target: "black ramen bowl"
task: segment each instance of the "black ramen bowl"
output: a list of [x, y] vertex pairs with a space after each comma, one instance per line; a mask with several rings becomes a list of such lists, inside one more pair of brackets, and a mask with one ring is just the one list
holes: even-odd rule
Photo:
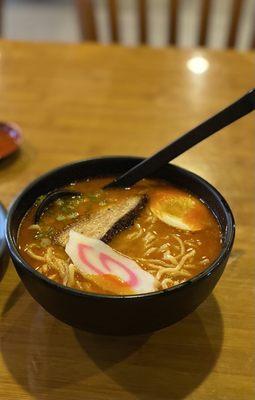
[[206, 269], [198, 275], [187, 281], [172, 288], [146, 294], [130, 295], [103, 295], [79, 291], [54, 282], [33, 269], [19, 254], [17, 242], [17, 235], [20, 223], [25, 214], [39, 196], [74, 181], [86, 178], [120, 174], [132, 167], [143, 159], [132, 157], [106, 157], [108, 158], [91, 159], [69, 164], [54, 170], [42, 176], [25, 188], [11, 206], [8, 213], [6, 237], [11, 256], [17, 272], [25, 286], [34, 299], [48, 312], [65, 323], [77, 328], [97, 333], [118, 335], [137, 334], [153, 331], [171, 325], [194, 311], [208, 296], [212, 291], [223, 272], [232, 248], [235, 230], [234, 221], [230, 208], [219, 192], [202, 178], [186, 170], [170, 164], [160, 170], [153, 177], [162, 178], [175, 185], [185, 188], [203, 200], [209, 207], [219, 222], [222, 233], [222, 249], [218, 258]]

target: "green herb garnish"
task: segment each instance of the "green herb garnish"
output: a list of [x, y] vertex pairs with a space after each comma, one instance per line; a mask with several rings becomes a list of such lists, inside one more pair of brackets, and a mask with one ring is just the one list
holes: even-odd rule
[[63, 206], [64, 205], [64, 201], [61, 199], [57, 199], [55, 202], [56, 205], [59, 206]]
[[74, 219], [78, 217], [79, 215], [79, 213], [78, 212], [74, 212], [70, 214], [65, 217], [69, 219]]
[[57, 215], [56, 220], [58, 221], [62, 221], [66, 219], [66, 217], [65, 216], [60, 214], [61, 215]]
[[40, 239], [49, 237], [50, 238], [54, 233], [55, 235], [55, 229], [51, 227], [46, 230], [42, 230], [37, 232], [34, 237], [36, 239]]
[[42, 195], [38, 197], [35, 202], [35, 206], [37, 206], [43, 201], [46, 196], [47, 195]]
[[101, 191], [97, 191], [99, 192], [91, 193], [86, 193], [86, 197], [93, 202], [97, 202], [101, 201], [103, 196], [103, 192]]

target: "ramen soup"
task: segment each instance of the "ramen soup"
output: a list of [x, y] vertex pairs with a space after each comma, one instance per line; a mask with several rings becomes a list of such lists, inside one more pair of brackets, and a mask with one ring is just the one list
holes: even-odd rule
[[45, 210], [38, 224], [34, 223], [35, 212], [44, 196], [39, 197], [22, 220], [18, 235], [19, 250], [23, 258], [36, 270], [50, 279], [69, 287], [88, 292], [121, 295], [144, 293], [170, 288], [188, 280], [206, 269], [219, 255], [221, 248], [221, 233], [215, 217], [203, 202], [190, 193], [172, 186], [167, 182], [159, 180], [143, 180], [131, 188], [102, 190], [101, 188], [113, 179], [107, 178], [97, 178], [73, 183], [64, 188], [74, 191], [79, 191], [81, 195], [63, 197], [56, 200]]

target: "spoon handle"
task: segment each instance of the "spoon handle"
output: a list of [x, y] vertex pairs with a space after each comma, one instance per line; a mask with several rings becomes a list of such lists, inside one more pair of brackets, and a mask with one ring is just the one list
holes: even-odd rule
[[177, 139], [150, 157], [144, 160], [103, 188], [126, 187], [130, 187], [138, 181], [145, 177], [150, 175], [163, 166], [198, 143], [225, 127], [254, 110], [255, 108], [255, 89], [252, 89], [239, 99], [216, 114]]

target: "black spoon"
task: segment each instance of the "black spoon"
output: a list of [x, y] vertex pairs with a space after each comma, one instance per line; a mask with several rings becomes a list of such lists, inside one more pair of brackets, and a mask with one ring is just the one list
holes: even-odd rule
[[[255, 109], [255, 89], [252, 89], [239, 99], [210, 118], [186, 133], [150, 157], [144, 160], [110, 183], [106, 185], [103, 189], [122, 187], [130, 187], [143, 178], [150, 175], [181, 154], [208, 137], [239, 119]], [[38, 223], [45, 208], [53, 201], [58, 198], [69, 195], [73, 196], [82, 194], [79, 192], [75, 192], [62, 189], [49, 193], [41, 203], [38, 208], [35, 215], [35, 222]]]
[[239, 119], [255, 109], [255, 87], [239, 99], [210, 118], [186, 133], [150, 157], [144, 160], [104, 187], [104, 189], [119, 187], [130, 187], [143, 178], [150, 175], [181, 154], [208, 137]]

